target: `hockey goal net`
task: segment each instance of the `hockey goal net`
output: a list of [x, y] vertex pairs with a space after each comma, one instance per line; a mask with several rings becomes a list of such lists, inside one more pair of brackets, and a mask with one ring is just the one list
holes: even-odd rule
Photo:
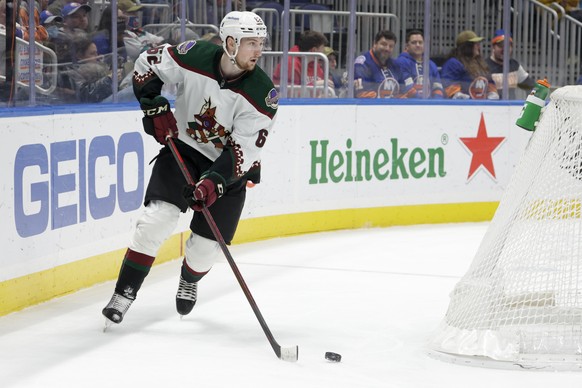
[[432, 355], [455, 361], [485, 366], [529, 368], [546, 368], [556, 370], [582, 370], [582, 86], [567, 86], [554, 91], [536, 130], [532, 136], [469, 269], [454, 288], [450, 296], [450, 303], [444, 319], [431, 342]]

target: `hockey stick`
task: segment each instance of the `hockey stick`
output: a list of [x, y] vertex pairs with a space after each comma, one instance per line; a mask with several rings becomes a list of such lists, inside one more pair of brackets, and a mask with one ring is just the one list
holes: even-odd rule
[[[288, 347], [283, 348], [276, 341], [260, 311], [257, 304], [254, 299], [232, 256], [229, 251], [225, 242], [212, 216], [204, 204], [202, 212], [226, 258], [235, 276], [258, 320], [269, 342], [278, 358], [284, 361], [289, 361], [294, 362], [298, 360], [298, 346]], [[168, 136], [167, 143], [184, 177], [189, 185], [194, 185], [195, 183], [182, 158], [172, 138]]]

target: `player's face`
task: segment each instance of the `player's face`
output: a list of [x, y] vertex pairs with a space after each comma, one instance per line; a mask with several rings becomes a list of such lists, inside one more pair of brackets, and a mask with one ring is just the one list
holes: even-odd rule
[[387, 40], [386, 38], [382, 37], [378, 42], [374, 43], [372, 50], [376, 58], [382, 63], [386, 63], [391, 56], [395, 45], [395, 41], [391, 40]]
[[262, 56], [262, 52], [264, 48], [265, 38], [242, 38], [236, 58], [236, 61], [239, 68], [243, 70], [253, 70], [255, 67], [259, 58]]
[[406, 49], [409, 54], [414, 57], [418, 57], [423, 55], [424, 49], [424, 40], [422, 35], [418, 34], [413, 34], [415, 35], [411, 35], [409, 40], [406, 45]]

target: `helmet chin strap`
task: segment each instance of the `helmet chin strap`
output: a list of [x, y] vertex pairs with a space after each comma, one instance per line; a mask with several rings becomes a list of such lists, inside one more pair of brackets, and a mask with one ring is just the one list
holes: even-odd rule
[[236, 56], [238, 52], [239, 48], [239, 45], [235, 43], [235, 50], [234, 54], [231, 55], [228, 50], [226, 43], [226, 41], [224, 45], [224, 50], [230, 61], [234, 67], [238, 70], [242, 70], [238, 65], [236, 61]]

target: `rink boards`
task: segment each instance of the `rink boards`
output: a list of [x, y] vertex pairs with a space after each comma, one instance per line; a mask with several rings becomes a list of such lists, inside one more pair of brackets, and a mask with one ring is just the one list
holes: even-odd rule
[[[513, 125], [522, 105], [502, 102], [483, 104], [464, 102], [454, 104], [359, 101], [355, 104], [347, 100], [295, 100], [291, 103], [283, 101], [262, 155], [262, 183], [248, 190], [247, 200], [235, 243], [288, 235], [328, 230], [428, 223], [479, 221], [490, 219], [531, 134]], [[0, 115], [4, 136], [0, 144], [2, 167], [0, 219], [4, 251], [0, 259], [0, 315], [115, 277], [141, 208], [151, 168], [148, 164], [158, 152], [159, 145], [141, 130], [141, 111], [133, 104], [116, 106], [5, 109]], [[188, 235], [189, 213], [181, 219], [173, 237], [162, 248], [157, 263], [182, 256], [182, 244]]]

